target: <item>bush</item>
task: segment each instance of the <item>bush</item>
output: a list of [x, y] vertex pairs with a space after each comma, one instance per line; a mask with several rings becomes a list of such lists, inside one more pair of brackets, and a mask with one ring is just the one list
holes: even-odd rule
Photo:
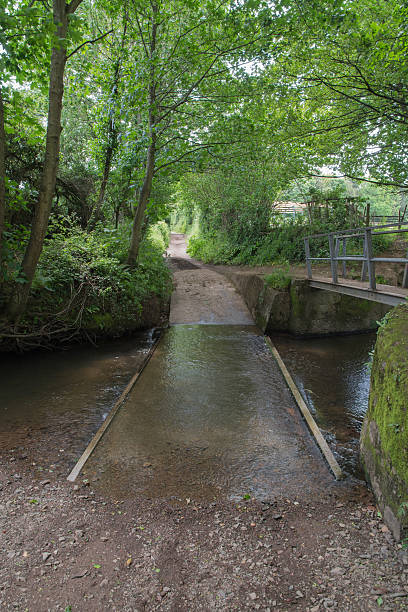
[[[207, 263], [221, 264], [254, 265], [263, 265], [286, 262], [295, 263], [305, 262], [304, 237], [311, 235], [329, 232], [348, 228], [340, 215], [334, 215], [328, 220], [318, 220], [311, 224], [305, 216], [299, 215], [294, 218], [285, 218], [279, 215], [275, 215], [270, 230], [254, 239], [249, 236], [241, 238], [240, 242], [225, 232], [200, 233], [191, 237], [187, 249], [190, 255]], [[329, 257], [328, 237], [314, 238], [310, 241], [311, 257]], [[393, 240], [385, 236], [373, 236], [373, 248], [374, 254], [383, 252]], [[363, 239], [349, 239], [347, 243], [347, 255], [363, 254]]]
[[280, 269], [273, 272], [269, 274], [264, 277], [265, 284], [269, 287], [276, 289], [285, 289], [289, 286], [291, 282], [291, 278], [288, 272], [288, 268], [284, 269]]
[[49, 239], [45, 245], [34, 281], [28, 311], [32, 314], [27, 317], [33, 324], [38, 320], [43, 321], [49, 313], [59, 312], [59, 318], [66, 324], [78, 329], [112, 331], [118, 332], [137, 327], [144, 302], [154, 296], [164, 301], [169, 295], [171, 288], [170, 274], [164, 263], [162, 254], [166, 247], [165, 236], [169, 238], [165, 228], [152, 226], [141, 244], [139, 262], [137, 268], [129, 268], [125, 263], [128, 246], [129, 231], [123, 228], [116, 230], [88, 233], [77, 228], [67, 236], [59, 236]]

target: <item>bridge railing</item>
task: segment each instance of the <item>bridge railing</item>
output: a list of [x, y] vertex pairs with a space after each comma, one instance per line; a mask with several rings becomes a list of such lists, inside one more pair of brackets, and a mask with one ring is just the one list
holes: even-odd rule
[[[362, 266], [361, 273], [361, 280], [366, 282], [368, 277], [369, 290], [376, 291], [376, 281], [375, 266], [377, 262], [399, 263], [405, 265], [402, 283], [402, 288], [408, 288], [408, 250], [406, 257], [374, 257], [373, 250], [373, 237], [391, 234], [403, 234], [408, 232], [408, 222], [398, 222], [383, 225], [358, 228], [327, 233], [310, 235], [304, 238], [306, 266], [308, 279], [312, 279], [312, 262], [330, 262], [332, 282], [338, 285], [339, 263], [341, 263], [341, 276], [347, 279], [347, 262], [361, 262]], [[311, 257], [311, 243], [313, 239], [328, 240], [329, 257]], [[363, 239], [363, 253], [358, 255], [347, 255], [347, 242], [351, 239]]]

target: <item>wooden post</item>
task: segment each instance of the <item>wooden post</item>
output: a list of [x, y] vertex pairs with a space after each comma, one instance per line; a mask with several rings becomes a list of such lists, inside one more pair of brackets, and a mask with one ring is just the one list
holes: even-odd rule
[[375, 264], [372, 260], [373, 255], [372, 246], [372, 233], [370, 228], [365, 229], [366, 243], [366, 257], [368, 273], [369, 282], [369, 286], [371, 290], [375, 291], [376, 289], [375, 268]]
[[312, 279], [312, 271], [310, 259], [310, 249], [309, 238], [305, 238], [304, 240], [305, 244], [305, 255], [306, 259], [307, 275], [309, 279]]
[[407, 203], [404, 208], [404, 212], [403, 210], [401, 218], [401, 223], [403, 223], [405, 218], [406, 210], [407, 212], [407, 205], [408, 207]]
[[332, 282], [336, 285], [338, 281], [337, 266], [337, 262], [335, 249], [334, 238], [334, 234], [330, 232], [329, 237], [329, 244], [330, 256], [331, 264]]
[[[347, 277], [347, 273], [346, 266], [347, 263], [344, 259], [342, 263], [342, 268], [343, 278], [345, 278]], [[346, 249], [347, 251], [346, 242], [347, 238], [343, 238], [343, 246], [342, 253], [343, 257], [346, 257]]]

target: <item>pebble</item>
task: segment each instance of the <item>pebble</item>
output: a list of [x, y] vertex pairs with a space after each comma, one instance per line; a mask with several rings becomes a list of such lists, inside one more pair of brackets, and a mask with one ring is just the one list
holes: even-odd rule
[[72, 574], [71, 578], [73, 579], [80, 578], [84, 577], [88, 572], [88, 569], [84, 569], [78, 571], [73, 574]]
[[43, 561], [47, 561], [51, 555], [51, 553], [49, 552], [43, 552], [42, 555], [42, 559]]

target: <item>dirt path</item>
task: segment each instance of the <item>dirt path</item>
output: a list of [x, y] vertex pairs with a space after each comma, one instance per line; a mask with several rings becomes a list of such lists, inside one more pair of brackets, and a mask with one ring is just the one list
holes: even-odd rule
[[[340, 611], [408, 610], [408, 553], [395, 543], [372, 502], [369, 492], [362, 483], [349, 481], [334, 489], [328, 488], [314, 499], [301, 492], [265, 503], [254, 499], [204, 501], [191, 495], [160, 499], [136, 491], [124, 499], [98, 492], [98, 480], [80, 478], [75, 485], [65, 479], [73, 463], [69, 445], [77, 445], [74, 430], [70, 439], [65, 426], [62, 438], [57, 414], [47, 425], [47, 431], [33, 431], [0, 448], [0, 610], [28, 611], [103, 612], [169, 611], [174, 612], [247, 610], [320, 612], [333, 609]], [[177, 268], [192, 265], [179, 250]]]

